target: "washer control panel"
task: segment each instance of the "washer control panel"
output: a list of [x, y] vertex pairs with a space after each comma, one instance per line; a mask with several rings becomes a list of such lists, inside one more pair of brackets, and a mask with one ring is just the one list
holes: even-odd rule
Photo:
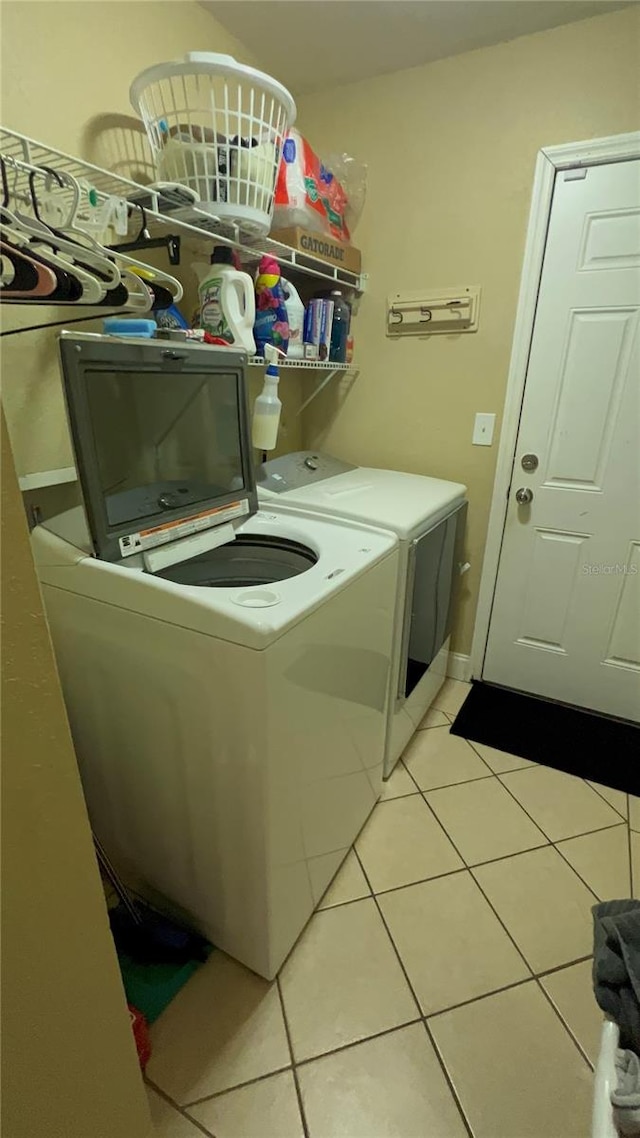
[[295, 490], [358, 468], [354, 465], [320, 452], [300, 451], [272, 459], [261, 465], [257, 472], [257, 485], [261, 488], [276, 493], [283, 493], [290, 490]]

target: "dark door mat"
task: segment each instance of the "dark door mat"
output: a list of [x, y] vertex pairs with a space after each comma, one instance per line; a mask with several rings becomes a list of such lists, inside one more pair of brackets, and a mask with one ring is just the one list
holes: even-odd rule
[[640, 794], [640, 726], [632, 723], [474, 680], [471, 690], [451, 727], [453, 734], [497, 749], [625, 792]]

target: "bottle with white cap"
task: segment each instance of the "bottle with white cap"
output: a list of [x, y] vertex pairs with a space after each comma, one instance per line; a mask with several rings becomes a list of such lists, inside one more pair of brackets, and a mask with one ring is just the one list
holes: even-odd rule
[[287, 355], [288, 359], [302, 359], [304, 355], [303, 344], [303, 328], [305, 316], [305, 307], [294, 285], [283, 276], [281, 280], [285, 298], [285, 303], [289, 327], [289, 337]]
[[285, 355], [272, 344], [266, 343], [263, 348], [268, 365], [266, 369], [263, 389], [261, 393], [256, 399], [254, 406], [252, 424], [252, 442], [254, 447], [262, 451], [273, 450], [276, 446], [282, 404], [277, 393], [279, 379], [278, 360], [278, 355]]

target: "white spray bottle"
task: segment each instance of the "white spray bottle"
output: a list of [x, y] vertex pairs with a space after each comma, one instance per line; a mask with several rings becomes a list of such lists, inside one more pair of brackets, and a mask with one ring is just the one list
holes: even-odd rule
[[282, 404], [277, 394], [279, 378], [278, 363], [278, 356], [286, 354], [273, 345], [266, 343], [264, 349], [265, 357], [267, 361], [263, 390], [256, 400], [254, 406], [252, 424], [252, 442], [254, 447], [262, 451], [273, 450], [276, 445]]

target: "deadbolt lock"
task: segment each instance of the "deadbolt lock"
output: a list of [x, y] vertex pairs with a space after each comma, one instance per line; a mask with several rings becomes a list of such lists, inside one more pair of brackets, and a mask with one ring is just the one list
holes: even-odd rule
[[532, 472], [537, 469], [539, 462], [538, 456], [530, 453], [525, 455], [522, 457], [521, 464], [522, 468], [527, 472]]

